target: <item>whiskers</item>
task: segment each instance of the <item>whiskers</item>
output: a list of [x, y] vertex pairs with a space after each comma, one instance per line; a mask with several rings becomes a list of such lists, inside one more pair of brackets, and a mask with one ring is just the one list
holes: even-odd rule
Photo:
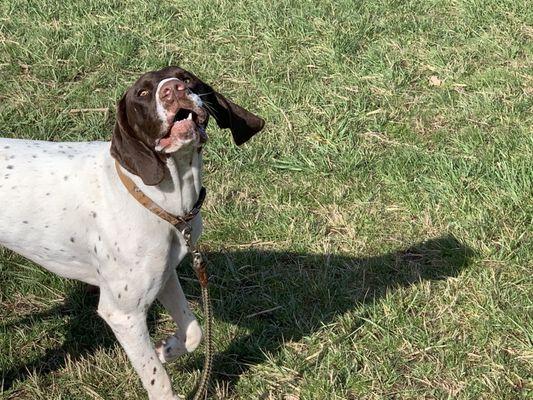
[[196, 93], [195, 94], [200, 97], [206, 96], [211, 94], [215, 92], [212, 91], [210, 92], [200, 94]]
[[204, 100], [203, 103], [203, 107], [212, 115], [216, 115], [216, 113], [212, 106], [208, 103], [210, 102]]
[[193, 93], [197, 96], [202, 99], [202, 105], [211, 115], [215, 114], [215, 111], [212, 106], [211, 106], [207, 100], [203, 99], [203, 97], [208, 96], [216, 92], [212, 91], [209, 91], [211, 92], [203, 93]]

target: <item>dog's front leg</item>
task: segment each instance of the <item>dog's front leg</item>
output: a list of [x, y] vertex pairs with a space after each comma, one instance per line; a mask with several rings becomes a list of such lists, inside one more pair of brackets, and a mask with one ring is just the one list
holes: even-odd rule
[[190, 309], [180, 284], [175, 270], [173, 270], [159, 294], [158, 299], [171, 315], [178, 328], [175, 334], [160, 342], [156, 346], [156, 350], [161, 361], [164, 362], [172, 361], [180, 355], [194, 351], [200, 343], [202, 338], [202, 331], [199, 324]]
[[181, 398], [173, 394], [170, 380], [168, 375], [162, 364], [158, 358], [150, 339], [146, 321], [146, 311], [139, 309], [125, 312], [119, 309], [113, 300], [111, 295], [104, 290], [100, 294], [100, 299], [98, 309], [98, 313], [109, 325], [115, 334], [118, 340], [124, 349], [129, 359], [140, 378], [148, 394], [150, 400], [177, 400]]

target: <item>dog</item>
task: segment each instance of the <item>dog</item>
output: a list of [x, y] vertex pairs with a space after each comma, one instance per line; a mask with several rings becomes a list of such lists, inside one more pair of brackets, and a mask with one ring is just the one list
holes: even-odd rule
[[[99, 288], [98, 313], [111, 328], [140, 378], [150, 400], [178, 400], [163, 364], [196, 349], [202, 338], [202, 330], [188, 306], [175, 269], [189, 251], [184, 238], [176, 228], [139, 203], [126, 188], [119, 176], [125, 176], [135, 184], [136, 188], [169, 214], [185, 216], [196, 204], [202, 188], [202, 148], [207, 139], [205, 130], [211, 116], [221, 129], [229, 128], [236, 144], [240, 146], [263, 128], [264, 120], [231, 101], [191, 73], [176, 66], [145, 73], [130, 87], [118, 102], [115, 123], [111, 142], [53, 142], [0, 138], [0, 244], [63, 277], [76, 279]], [[162, 303], [177, 325], [175, 334], [155, 345], [151, 342], [146, 322], [147, 310], [156, 298]], [[192, 243], [196, 243], [202, 231], [202, 220], [199, 212], [190, 222]]]

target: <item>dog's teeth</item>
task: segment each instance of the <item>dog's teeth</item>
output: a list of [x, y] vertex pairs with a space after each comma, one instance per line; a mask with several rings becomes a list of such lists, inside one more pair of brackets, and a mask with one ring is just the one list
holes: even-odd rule
[[192, 120], [193, 116], [192, 117], [192, 113], [189, 113], [188, 117], [187, 118], [188, 120]]

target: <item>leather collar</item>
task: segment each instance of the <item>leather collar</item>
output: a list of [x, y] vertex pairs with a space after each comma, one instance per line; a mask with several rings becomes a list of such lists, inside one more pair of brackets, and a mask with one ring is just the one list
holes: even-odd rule
[[115, 165], [117, 173], [121, 181], [130, 194], [144, 207], [159, 217], [168, 222], [181, 232], [190, 227], [189, 223], [200, 211], [206, 196], [206, 189], [202, 186], [200, 191], [198, 200], [190, 211], [183, 216], [177, 216], [169, 213], [155, 203], [152, 199], [142, 192], [142, 190], [127, 176], [123, 172], [120, 167], [119, 163], [115, 159]]

